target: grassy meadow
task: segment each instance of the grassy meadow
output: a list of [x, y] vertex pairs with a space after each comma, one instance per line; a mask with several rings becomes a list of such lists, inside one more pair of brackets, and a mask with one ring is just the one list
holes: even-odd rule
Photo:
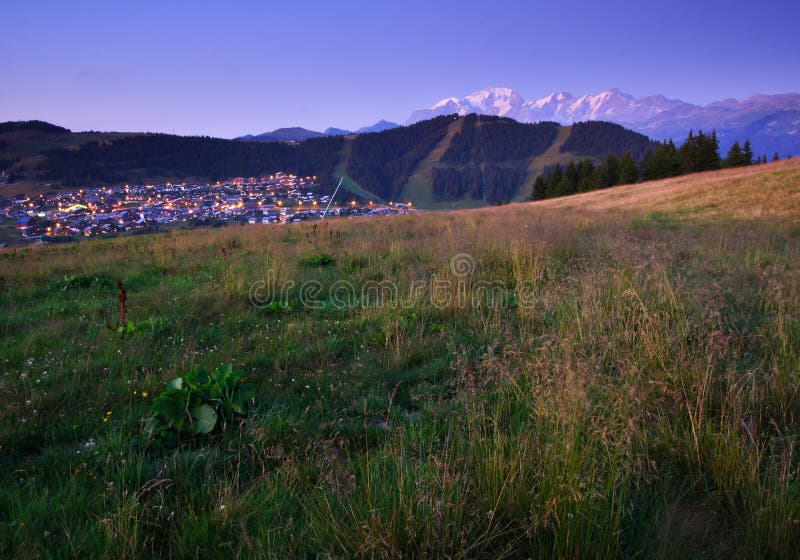
[[[800, 549], [800, 160], [708, 173], [541, 202], [465, 211], [281, 226], [247, 226], [120, 238], [0, 253], [0, 558], [618, 558], [793, 558]], [[154, 397], [195, 366], [212, 369], [222, 363], [244, 372], [257, 391], [250, 413], [221, 433], [184, 439], [178, 447], [150, 444], [141, 431]], [[130, 331], [108, 329], [119, 321], [117, 279], [124, 284]], [[389, 280], [402, 302], [363, 291]]]

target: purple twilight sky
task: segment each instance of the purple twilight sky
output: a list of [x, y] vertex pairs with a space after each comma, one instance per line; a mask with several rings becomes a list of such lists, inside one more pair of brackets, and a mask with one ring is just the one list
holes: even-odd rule
[[77, 130], [157, 131], [230, 137], [288, 126], [358, 128], [384, 118], [402, 123], [415, 108], [430, 106], [443, 97], [464, 95], [489, 86], [509, 86], [528, 99], [565, 89], [575, 94], [594, 93], [614, 87], [637, 96], [658, 93], [696, 103], [754, 94], [800, 91], [800, 3], [796, 0], [749, 2], [737, 0], [676, 0], [669, 2], [563, 0], [559, 1], [364, 1], [222, 2], [151, 0], [109, 2], [81, 1], [3, 0], [0, 45], [4, 67], [0, 81], [0, 120], [42, 119]]

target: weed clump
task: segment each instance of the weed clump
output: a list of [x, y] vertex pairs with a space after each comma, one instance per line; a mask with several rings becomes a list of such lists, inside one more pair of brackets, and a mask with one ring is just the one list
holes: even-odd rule
[[221, 365], [210, 373], [199, 368], [191, 371], [184, 377], [179, 377], [170, 382], [166, 390], [154, 399], [151, 407], [152, 413], [146, 420], [144, 432], [149, 441], [159, 440], [164, 443], [178, 444], [183, 436], [191, 438], [214, 433], [224, 432], [235, 419], [245, 417], [253, 400], [254, 386], [242, 381], [243, 372], [236, 371], [229, 365]]
[[305, 260], [305, 264], [312, 267], [325, 267], [331, 265], [335, 263], [335, 259], [327, 253], [321, 253], [309, 257]]

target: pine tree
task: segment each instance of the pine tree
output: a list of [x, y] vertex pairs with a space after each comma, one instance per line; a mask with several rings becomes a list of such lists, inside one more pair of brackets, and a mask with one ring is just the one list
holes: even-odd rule
[[693, 170], [684, 164], [684, 168], [686, 172], [715, 170], [721, 168], [721, 161], [719, 153], [719, 143], [714, 130], [710, 136], [703, 135], [701, 130], [700, 135], [700, 145], [698, 149], [698, 164]]
[[546, 184], [543, 175], [539, 175], [536, 179], [532, 188], [532, 196], [533, 200], [543, 200], [546, 196]]
[[632, 155], [630, 152], [626, 152], [623, 156], [620, 163], [619, 184], [632, 184], [638, 182], [639, 173], [636, 164]]
[[647, 181], [647, 180], [651, 179], [654, 156], [652, 149], [648, 149], [643, 156], [640, 163], [641, 176], [643, 180]]
[[698, 131], [698, 135], [696, 138], [691, 128], [690, 130], [687, 139], [680, 148], [679, 151], [685, 167], [688, 172], [698, 171], [700, 164], [700, 147], [703, 143], [704, 137], [702, 130]]
[[607, 173], [605, 185], [600, 185], [610, 187], [619, 184], [620, 164], [618, 157], [613, 153], [608, 155], [606, 161]]
[[568, 195], [573, 194], [571, 182], [565, 173], [561, 178], [557, 185], [553, 196], [559, 197]]
[[645, 180], [654, 180], [678, 175], [683, 172], [683, 159], [676, 149], [673, 140], [658, 145], [654, 152], [648, 152], [645, 156], [643, 163], [644, 176]]
[[773, 156], [772, 161], [775, 162], [780, 161], [780, 157], [777, 151], [776, 151]]
[[678, 176], [688, 171], [684, 166], [683, 159], [677, 150], [674, 142], [670, 139], [667, 143], [662, 145], [656, 152], [656, 167], [657, 175], [653, 178], [661, 178]]
[[567, 167], [565, 172], [565, 176], [569, 183], [569, 192], [566, 194], [573, 194], [578, 192], [579, 178], [579, 171], [577, 166], [574, 161], [570, 161]]
[[595, 170], [594, 162], [589, 158], [585, 158], [580, 163], [578, 167], [579, 169], [578, 192], [584, 192], [593, 190], [597, 188], [594, 178]]
[[563, 176], [563, 172], [560, 164], [557, 163], [555, 167], [551, 170], [547, 176], [546, 181], [547, 185], [546, 192], [546, 198], [554, 197], [557, 191], [560, 183]]
[[727, 168], [737, 167], [745, 165], [745, 161], [743, 152], [738, 140], [735, 140], [733, 144], [729, 150], [727, 155], [722, 165]]
[[750, 141], [748, 137], [745, 142], [743, 148], [743, 165], [752, 165], [753, 161], [753, 153]]

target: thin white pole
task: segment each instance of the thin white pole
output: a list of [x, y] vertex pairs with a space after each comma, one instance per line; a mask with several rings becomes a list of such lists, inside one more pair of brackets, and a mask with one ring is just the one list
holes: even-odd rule
[[324, 220], [337, 192], [338, 192], [339, 189], [343, 181], [343, 175], [340, 179], [339, 183], [336, 188], [330, 199], [321, 219], [322, 220]]

